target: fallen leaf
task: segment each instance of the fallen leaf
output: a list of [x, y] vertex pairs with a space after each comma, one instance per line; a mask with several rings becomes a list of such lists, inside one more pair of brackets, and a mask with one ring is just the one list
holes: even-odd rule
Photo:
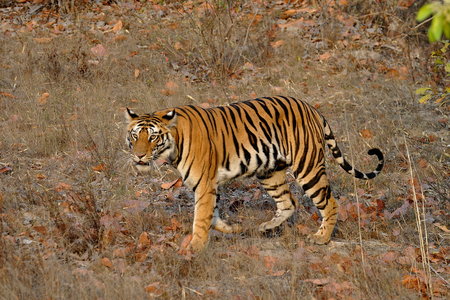
[[122, 228], [116, 219], [109, 215], [105, 215], [100, 218], [100, 225], [107, 229], [112, 229], [117, 232], [121, 230]]
[[106, 169], [106, 165], [104, 164], [100, 164], [97, 166], [91, 168], [95, 171], [99, 171], [98, 172], [102, 171]]
[[161, 91], [160, 89], [160, 94], [165, 96], [169, 96], [174, 94], [174, 91], [170, 90], [162, 89]]
[[151, 284], [146, 286], [145, 289], [146, 292], [154, 296], [161, 296], [163, 292], [161, 288], [160, 289], [160, 284], [159, 282], [155, 282]]
[[391, 251], [384, 254], [381, 254], [379, 257], [382, 261], [387, 262], [387, 263], [395, 261], [399, 256], [399, 253], [394, 251]]
[[135, 69], [134, 76], [136, 80], [138, 78], [140, 73], [139, 69]]
[[393, 236], [398, 236], [400, 234], [400, 230], [398, 229], [394, 229], [396, 228], [392, 229]]
[[110, 259], [106, 257], [105, 257], [101, 259], [101, 264], [109, 268], [113, 268], [112, 263]]
[[11, 98], [19, 98], [9, 93], [4, 92], [0, 92], [0, 95], [5, 96]]
[[45, 92], [45, 93], [42, 94], [37, 101], [38, 106], [39, 105], [42, 105], [46, 103], [48, 98], [49, 98], [50, 94]]
[[71, 185], [69, 184], [64, 183], [60, 182], [55, 185], [55, 190], [58, 192], [62, 192], [62, 191], [71, 189]]
[[129, 55], [126, 56], [126, 59], [128, 59], [138, 54], [137, 53], [136, 51], [132, 51]]
[[422, 168], [427, 168], [427, 164], [426, 160], [425, 160], [422, 158], [420, 158], [418, 162], [419, 166]]
[[266, 268], [269, 268], [267, 269], [272, 270], [273, 267], [278, 263], [279, 259], [275, 257], [271, 256], [265, 256], [264, 259], [265, 264]]
[[450, 233], [450, 230], [444, 225], [439, 224], [441, 223], [433, 223], [433, 225], [437, 227], [447, 233]]
[[138, 244], [138, 248], [145, 248], [151, 244], [151, 240], [148, 237], [148, 236], [147, 232], [142, 232], [140, 236], [139, 235]]
[[219, 294], [218, 288], [214, 286], [209, 286], [211, 287], [208, 287], [205, 293], [207, 295], [218, 296]]
[[186, 236], [185, 236], [182, 241], [180, 245], [180, 251], [185, 250], [186, 250], [191, 241], [193, 237], [193, 236], [194, 235], [190, 234]]
[[7, 165], [0, 169], [0, 174], [8, 174], [12, 172], [13, 170], [12, 168]]
[[371, 139], [373, 136], [371, 131], [367, 129], [365, 129], [361, 131], [360, 134], [363, 138]]
[[120, 41], [125, 41], [127, 38], [127, 36], [123, 35], [118, 35], [114, 37], [110, 42], [110, 43], [114, 43]]
[[101, 57], [106, 55], [107, 54], [107, 50], [106, 49], [102, 44], [98, 44], [97, 46], [93, 47], [90, 49], [91, 53], [97, 56]]
[[278, 40], [278, 41], [271, 43], [271, 46], [274, 48], [278, 48], [282, 46], [285, 42], [284, 40]]
[[348, 216], [346, 208], [342, 206], [339, 206], [338, 211], [338, 220], [343, 222], [347, 220]]
[[250, 246], [243, 252], [250, 256], [254, 258], [259, 258], [259, 248], [255, 246], [251, 245], [253, 246]]
[[328, 52], [326, 52], [318, 57], [320, 58], [318, 59], [322, 60], [326, 60], [330, 58], [331, 58], [331, 54]]
[[171, 182], [161, 184], [161, 187], [164, 189], [170, 189], [172, 187], [181, 187], [182, 183], [182, 181], [180, 177], [179, 179], [177, 179]]
[[300, 233], [304, 235], [308, 235], [314, 232], [312, 231], [314, 230], [312, 230], [308, 227], [306, 225], [300, 224], [298, 227], [297, 225], [297, 229], [299, 229]]
[[183, 226], [177, 219], [173, 218], [171, 220], [171, 226], [166, 227], [165, 230], [168, 231], [175, 231], [180, 228], [183, 228]]
[[206, 109], [210, 107], [210, 104], [206, 102], [199, 104], [198, 106], [202, 108]]
[[319, 220], [321, 218], [319, 216], [315, 211], [311, 217], [311, 219], [313, 219], [315, 221]]
[[179, 89], [179, 88], [178, 84], [174, 83], [176, 82], [168, 81], [165, 85], [168, 90], [170, 90], [175, 91]]
[[47, 229], [43, 226], [34, 226], [33, 229], [43, 235], [47, 235]]
[[121, 29], [123, 25], [121, 20], [119, 20], [113, 27], [113, 32], [116, 34], [118, 30], [120, 30]]

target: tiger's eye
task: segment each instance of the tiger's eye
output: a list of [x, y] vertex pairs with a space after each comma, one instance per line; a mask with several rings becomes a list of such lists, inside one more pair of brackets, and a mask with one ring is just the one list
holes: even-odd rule
[[151, 135], [150, 138], [151, 141], [155, 140], [157, 136], [155, 135]]
[[138, 136], [137, 134], [132, 134], [133, 139], [137, 140]]

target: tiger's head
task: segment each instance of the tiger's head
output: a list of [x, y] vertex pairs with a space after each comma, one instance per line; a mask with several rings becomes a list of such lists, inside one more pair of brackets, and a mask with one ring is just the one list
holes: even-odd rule
[[127, 129], [126, 142], [131, 152], [131, 158], [139, 171], [149, 171], [151, 162], [161, 162], [165, 160], [170, 163], [176, 157], [177, 153], [175, 140], [172, 134], [172, 130], [177, 124], [177, 114], [173, 109], [139, 116], [127, 108], [125, 115], [129, 123]]

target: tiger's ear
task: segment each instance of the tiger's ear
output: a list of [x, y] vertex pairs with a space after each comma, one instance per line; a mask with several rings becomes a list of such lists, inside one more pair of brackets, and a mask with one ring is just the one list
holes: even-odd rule
[[167, 127], [170, 128], [175, 127], [177, 124], [177, 115], [175, 111], [176, 110], [171, 110], [162, 117], [165, 122], [166, 120]]
[[125, 117], [128, 122], [130, 122], [139, 117], [139, 116], [132, 111], [130, 109], [126, 108]]

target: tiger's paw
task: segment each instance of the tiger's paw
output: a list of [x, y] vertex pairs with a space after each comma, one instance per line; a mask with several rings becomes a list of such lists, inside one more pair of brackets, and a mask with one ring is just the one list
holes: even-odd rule
[[232, 232], [233, 233], [241, 233], [243, 230], [242, 226], [241, 226], [237, 224], [233, 224], [232, 226], [231, 224]]
[[309, 235], [308, 235], [306, 239], [308, 243], [313, 244], [315, 244], [324, 245], [329, 243], [331, 238], [326, 236], [326, 235], [311, 234]]

